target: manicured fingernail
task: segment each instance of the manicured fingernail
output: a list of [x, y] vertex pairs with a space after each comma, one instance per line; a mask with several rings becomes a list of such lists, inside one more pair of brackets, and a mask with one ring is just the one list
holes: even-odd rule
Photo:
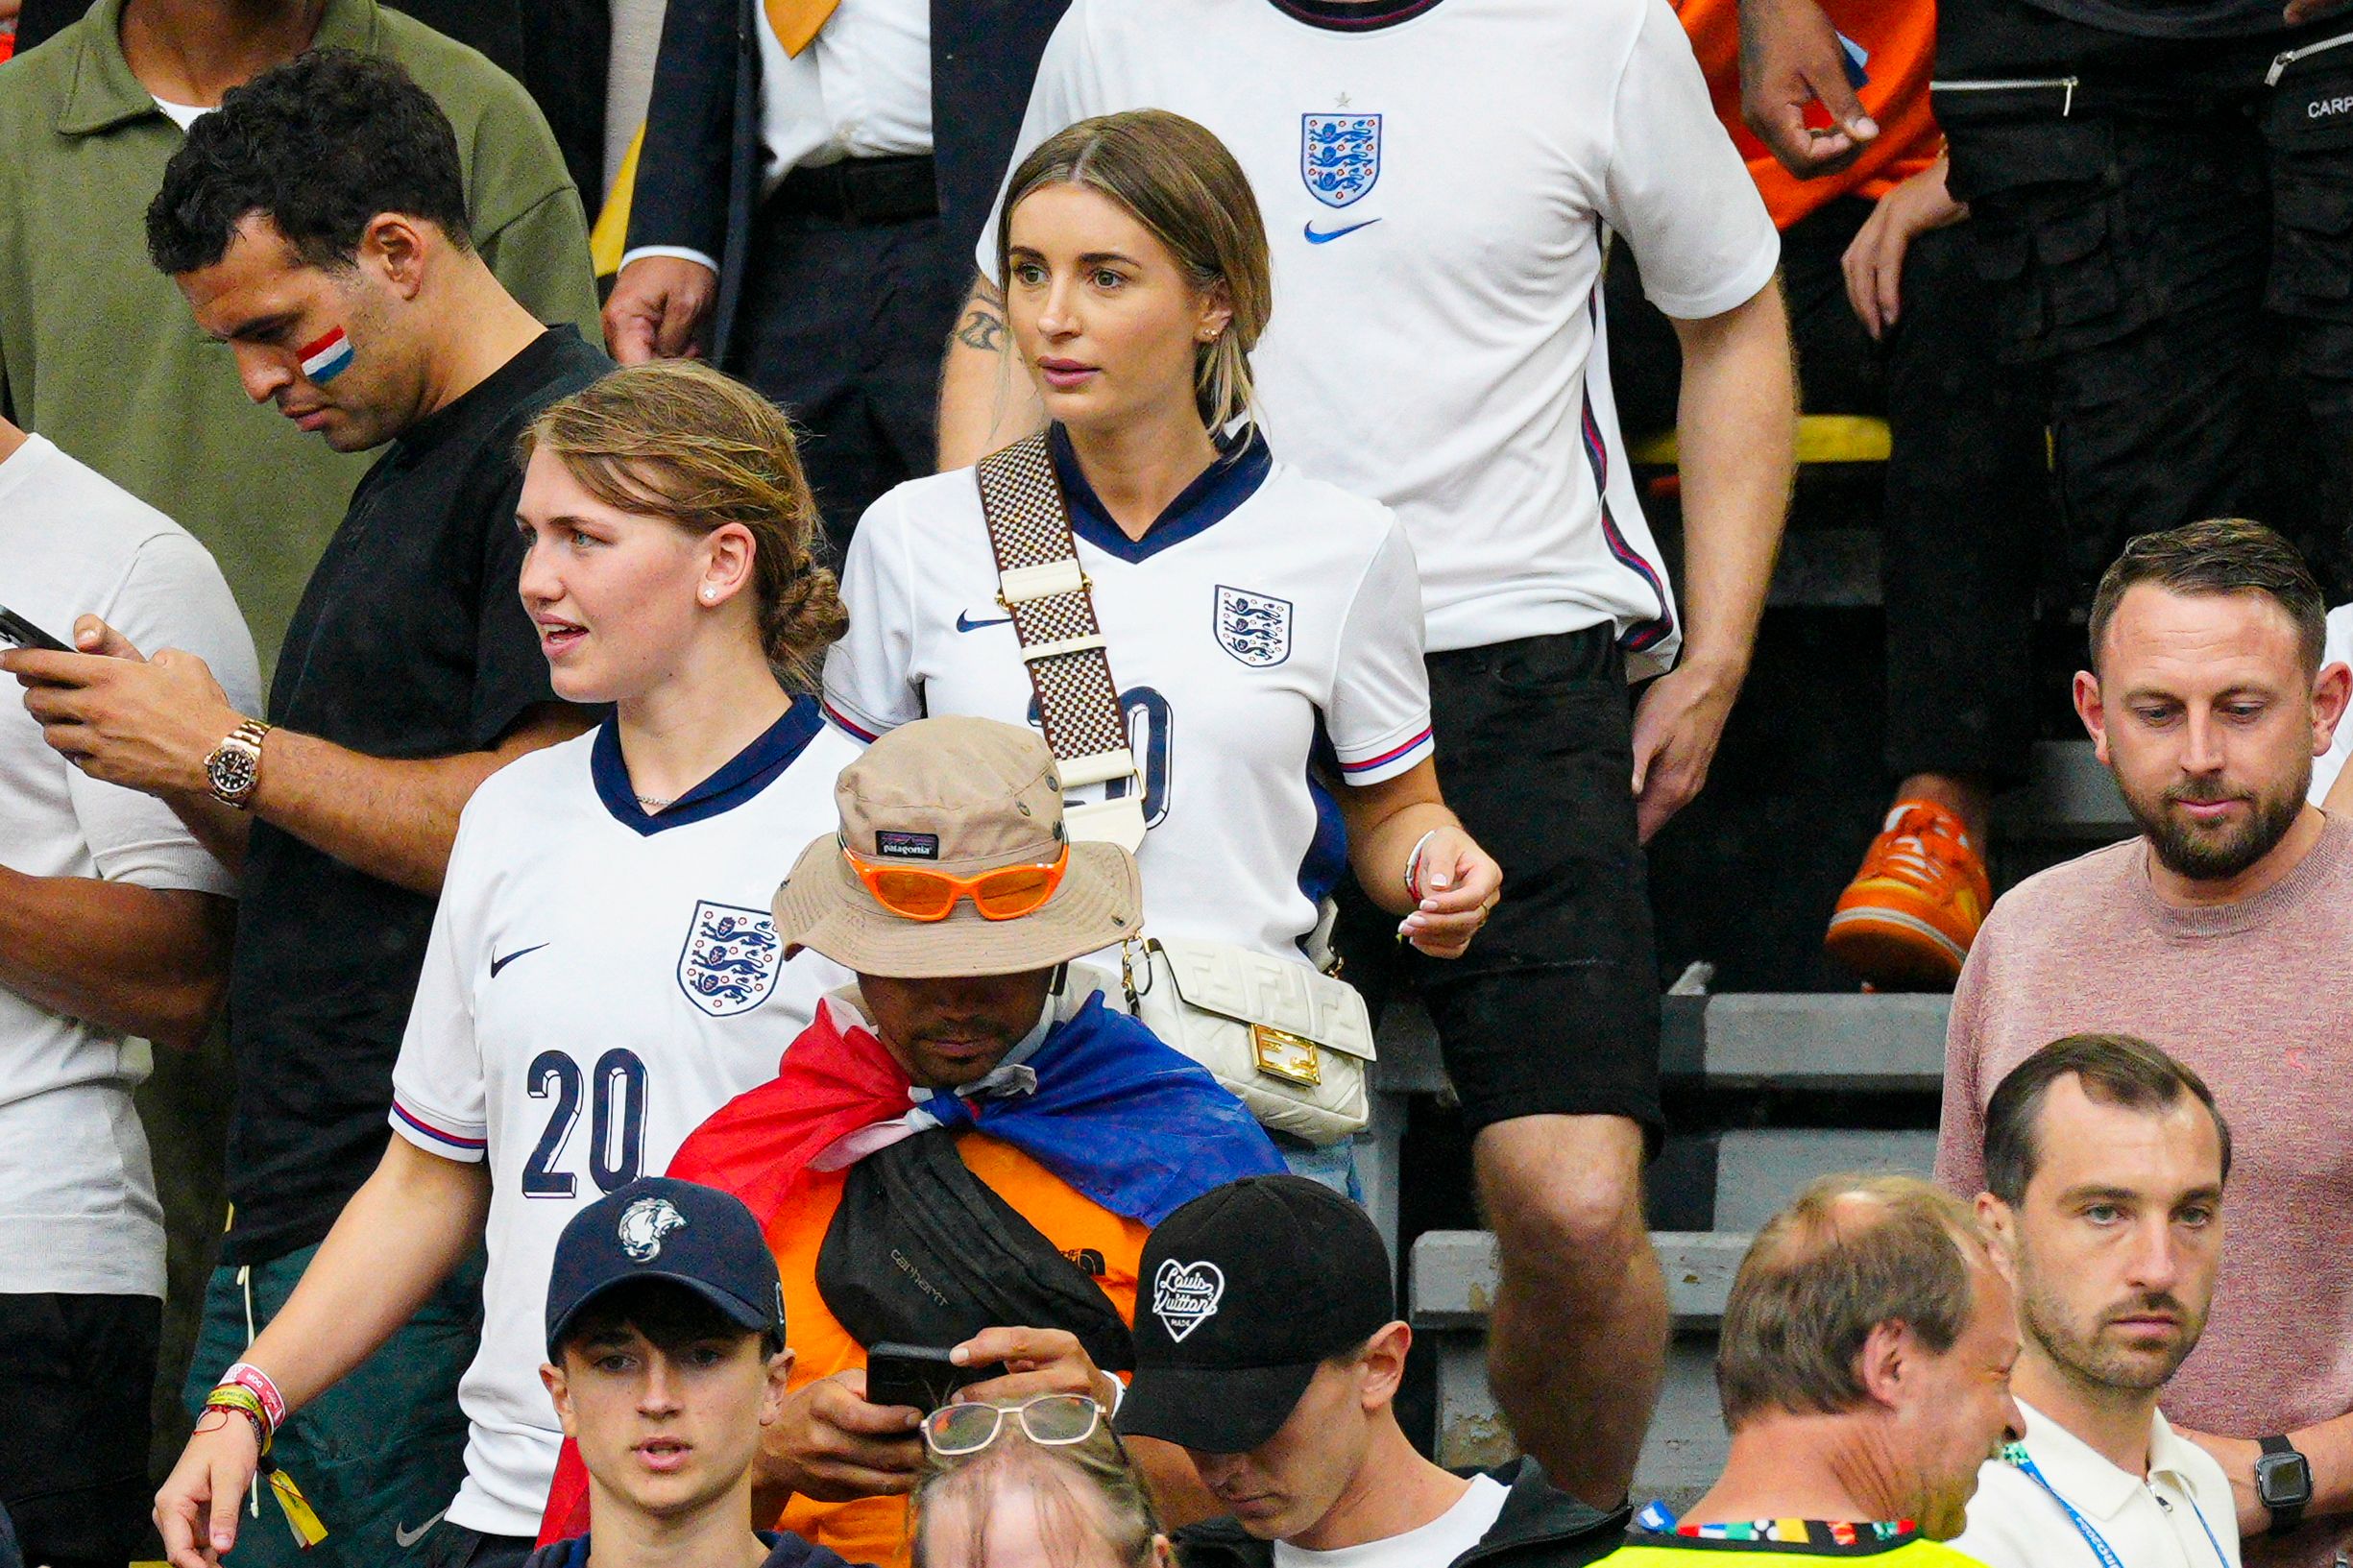
[[1432, 876], [1431, 880], [1433, 886], [1440, 889], [1444, 889], [1451, 885], [1451, 880], [1442, 872]]

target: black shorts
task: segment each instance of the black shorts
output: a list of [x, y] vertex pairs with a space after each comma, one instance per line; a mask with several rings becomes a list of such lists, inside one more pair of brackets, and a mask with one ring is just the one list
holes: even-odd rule
[[1606, 625], [1582, 632], [1527, 639], [1428, 656], [1439, 777], [1447, 804], [1504, 870], [1503, 899], [1463, 959], [1432, 961], [1395, 941], [1395, 919], [1372, 907], [1351, 884], [1339, 938], [1350, 978], [1377, 1010], [1396, 983], [1413, 984], [1433, 1016], [1444, 1062], [1470, 1131], [1517, 1117], [1544, 1114], [1622, 1116], [1642, 1123], [1654, 1147], [1663, 1129], [1659, 1089], [1660, 989], [1644, 863], [1632, 795], [1631, 709], [1622, 656]]
[[11, 1391], [10, 1418], [0, 1425], [0, 1495], [29, 1564], [102, 1562], [122, 1565], [140, 1544], [153, 1497], [147, 1471], [152, 1420], [151, 1402], [159, 1346], [162, 1303], [149, 1296], [49, 1293], [0, 1293], [0, 1385]]

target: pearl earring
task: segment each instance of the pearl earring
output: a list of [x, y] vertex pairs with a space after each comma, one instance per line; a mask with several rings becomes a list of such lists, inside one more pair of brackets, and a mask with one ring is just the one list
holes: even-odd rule
[[700, 591], [700, 597], [704, 603], [712, 603], [716, 597], [716, 590], [705, 586]]

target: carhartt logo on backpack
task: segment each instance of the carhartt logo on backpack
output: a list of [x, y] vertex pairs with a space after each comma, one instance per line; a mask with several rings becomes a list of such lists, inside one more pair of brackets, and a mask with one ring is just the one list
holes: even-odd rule
[[1222, 1271], [1212, 1263], [1178, 1264], [1175, 1259], [1164, 1260], [1153, 1280], [1152, 1310], [1168, 1329], [1173, 1340], [1180, 1341], [1217, 1312], [1225, 1284]]

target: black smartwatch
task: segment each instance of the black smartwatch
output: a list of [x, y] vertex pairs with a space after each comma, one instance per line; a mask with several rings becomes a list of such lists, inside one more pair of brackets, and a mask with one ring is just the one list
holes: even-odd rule
[[2277, 1538], [2295, 1531], [2313, 1496], [2312, 1471], [2307, 1458], [2296, 1450], [2286, 1435], [2269, 1435], [2259, 1438], [2260, 1452], [2254, 1468], [2257, 1496], [2271, 1513], [2268, 1534]]

